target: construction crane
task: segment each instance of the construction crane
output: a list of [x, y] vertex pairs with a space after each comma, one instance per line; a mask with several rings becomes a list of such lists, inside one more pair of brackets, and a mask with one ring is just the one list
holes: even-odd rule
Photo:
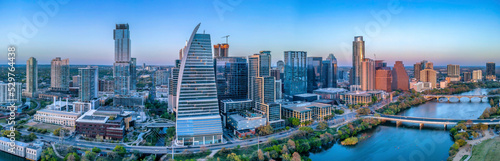
[[221, 37], [226, 39], [226, 44], [228, 44], [228, 37], [231, 35], [228, 35]]

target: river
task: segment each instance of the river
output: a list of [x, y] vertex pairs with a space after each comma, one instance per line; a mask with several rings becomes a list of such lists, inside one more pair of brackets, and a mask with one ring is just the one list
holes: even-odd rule
[[[392, 122], [387, 122], [372, 130], [365, 132], [369, 137], [354, 146], [344, 146], [337, 144], [325, 151], [317, 153], [311, 153], [309, 157], [314, 161], [319, 160], [355, 160], [372, 161], [386, 160], [409, 161], [443, 161], [447, 159], [449, 149], [453, 143], [453, 141], [448, 131], [444, 129], [441, 125], [426, 125], [421, 130], [417, 124], [404, 124], [398, 127]], [[456, 99], [452, 99], [450, 104], [446, 101], [443, 102], [431, 101], [421, 105], [413, 107], [399, 114], [407, 116], [420, 117], [445, 118], [466, 119], [477, 119], [487, 107], [491, 107], [487, 101], [479, 102], [479, 99], [474, 99], [470, 103], [464, 97], [464, 102], [458, 103]], [[459, 95], [479, 95], [486, 94], [491, 89], [476, 89], [472, 91], [463, 93]]]

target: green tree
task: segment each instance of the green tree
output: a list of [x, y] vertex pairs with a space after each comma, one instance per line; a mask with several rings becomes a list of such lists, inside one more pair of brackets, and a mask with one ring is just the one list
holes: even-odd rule
[[79, 155], [75, 152], [71, 152], [73, 153], [69, 153], [65, 156], [64, 161], [79, 161], [80, 159]]
[[324, 130], [328, 128], [328, 124], [324, 121], [320, 121], [322, 122], [319, 122], [316, 128], [318, 130]]
[[295, 127], [299, 125], [300, 125], [300, 119], [294, 117], [290, 117], [289, 119], [288, 117], [288, 120], [290, 124], [291, 125]]
[[100, 153], [101, 151], [102, 150], [96, 147], [94, 147], [93, 149], [92, 147], [92, 152], [96, 153]]
[[123, 156], [125, 155], [126, 151], [126, 150], [123, 146], [119, 145], [117, 145], [113, 150], [114, 153], [115, 151], [118, 155]]
[[232, 154], [228, 154], [227, 157], [226, 157], [228, 161], [241, 161], [240, 156], [234, 153], [230, 153]]

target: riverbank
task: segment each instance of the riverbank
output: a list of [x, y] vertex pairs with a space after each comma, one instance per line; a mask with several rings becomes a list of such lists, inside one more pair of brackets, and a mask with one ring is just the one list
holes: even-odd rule
[[[489, 147], [488, 148], [484, 148], [484, 145], [478, 146], [476, 146], [486, 140], [490, 139], [495, 136], [494, 133], [488, 130], [487, 131], [483, 131], [483, 132], [485, 135], [481, 138], [473, 140], [467, 140], [467, 145], [460, 148], [458, 153], [457, 153], [453, 159], [453, 161], [461, 161], [464, 156], [468, 155], [470, 157], [466, 157], [470, 159], [473, 155], [472, 156], [474, 147], [478, 147], [475, 149], [480, 149], [475, 151], [484, 151], [484, 149], [488, 149]], [[477, 154], [479, 153], [476, 153], [476, 157], [474, 158], [480, 158]], [[497, 140], [500, 141], [500, 138], [499, 140], [497, 136]], [[478, 159], [481, 160], [485, 160], [483, 159]]]

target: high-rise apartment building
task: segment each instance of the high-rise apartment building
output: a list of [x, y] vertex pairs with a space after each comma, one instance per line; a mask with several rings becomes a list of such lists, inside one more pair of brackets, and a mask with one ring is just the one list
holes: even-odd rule
[[[404, 65], [402, 61], [396, 61], [393, 68], [392, 73], [392, 78], [393, 76], [392, 83], [392, 89], [395, 90], [399, 90], [408, 91], [409, 89], [409, 77], [405, 69]], [[422, 74], [420, 74], [420, 77], [422, 77]]]
[[361, 64], [365, 57], [365, 43], [362, 36], [358, 36], [354, 37], [353, 45], [353, 49], [352, 64], [353, 65], [351, 74], [350, 79], [350, 85], [361, 85]]
[[89, 67], [91, 66], [84, 68], [79, 68], [79, 88], [79, 100], [82, 102], [90, 101], [91, 100], [98, 97], [99, 84], [98, 77], [98, 67]]
[[460, 66], [458, 65], [448, 64], [447, 67], [447, 76], [450, 77], [460, 77]]
[[158, 86], [164, 85], [168, 85], [169, 82], [170, 72], [169, 70], [159, 70], [155, 71], [154, 77], [155, 85]]
[[431, 83], [431, 85], [433, 89], [437, 87], [437, 72], [435, 70], [428, 68], [425, 69], [420, 71], [420, 81], [423, 82], [427, 82]]
[[292, 97], [293, 95], [305, 93], [307, 92], [307, 69], [306, 65], [307, 52], [303, 51], [286, 51], [284, 52], [285, 64], [285, 74], [284, 89], [285, 93], [288, 97]]
[[37, 61], [34, 57], [30, 57], [27, 61], [26, 66], [26, 89], [24, 93], [24, 96], [31, 97], [35, 97], [36, 93], [38, 89], [38, 72]]
[[59, 57], [57, 57], [51, 61], [51, 90], [58, 91], [69, 91], [69, 83], [70, 79], [69, 72], [69, 59], [65, 59], [63, 60]]
[[253, 79], [251, 83], [253, 96], [251, 96], [252, 100], [256, 103], [266, 103], [275, 102], [276, 98], [275, 99], [276, 94], [275, 87], [275, 78], [270, 76], [266, 76], [262, 77], [253, 77]]
[[115, 63], [113, 64], [113, 68], [114, 88], [114, 95], [128, 95], [131, 89], [131, 54], [130, 50], [131, 44], [129, 26], [128, 24], [116, 24], [116, 28], [114, 31], [113, 37], [115, 41]]
[[282, 88], [282, 81], [280, 80], [275, 80], [275, 92], [276, 94], [275, 98], [276, 100], [281, 99], [283, 99]]
[[374, 90], [375, 88], [375, 63], [372, 59], [366, 58], [361, 62], [361, 76], [361, 90], [366, 91]]
[[176, 135], [176, 144], [185, 145], [203, 145], [223, 142], [221, 118], [219, 111], [217, 95], [217, 89], [215, 80], [214, 61], [212, 54], [212, 48], [210, 34], [202, 34], [196, 33], [201, 24], [198, 24], [194, 30], [190, 38], [183, 51], [183, 57], [179, 71], [177, 87], [177, 103]]
[[496, 67], [494, 62], [490, 62], [486, 63], [486, 80], [496, 80], [496, 73], [495, 69]]
[[131, 58], [130, 65], [130, 90], [136, 90], [137, 80], [136, 62], [136, 58]]
[[169, 80], [169, 88], [168, 105], [168, 109], [175, 112], [177, 108], [176, 109], [177, 105], [177, 85], [179, 73], [179, 67], [175, 67], [171, 68], [171, 74]]
[[312, 91], [323, 87], [323, 82], [321, 81], [322, 67], [322, 57], [307, 57], [307, 91], [308, 93], [312, 93]]
[[226, 43], [222, 43], [224, 44], [220, 44], [214, 45], [214, 58], [224, 57], [228, 57], [228, 51], [229, 45]]
[[422, 68], [422, 64], [419, 62], [415, 64], [414, 65], [414, 69], [413, 67], [414, 71], [414, 78], [417, 80], [415, 81], [420, 81], [420, 71], [422, 70], [421, 66]]
[[270, 76], [275, 77], [276, 80], [281, 80], [281, 73], [279, 69], [273, 68], [275, 69], [271, 69], [270, 72]]
[[483, 77], [482, 74], [482, 70], [473, 70], [472, 75], [472, 81], [475, 82], [482, 81]]
[[472, 81], [472, 73], [470, 72], [464, 72], [463, 75], [463, 80], [464, 82], [468, 82]]

